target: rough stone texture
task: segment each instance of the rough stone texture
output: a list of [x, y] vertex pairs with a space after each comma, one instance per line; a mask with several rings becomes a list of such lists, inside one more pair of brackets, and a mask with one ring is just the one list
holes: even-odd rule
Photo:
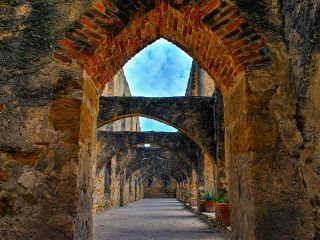
[[[264, 239], [266, 235], [271, 239], [310, 239], [310, 236], [301, 224], [307, 218], [303, 210], [304, 186], [298, 170], [299, 166], [296, 158], [297, 150], [303, 141], [294, 118], [295, 108], [289, 84], [288, 71], [286, 67], [286, 56], [281, 51], [281, 46], [277, 45], [278, 52], [274, 59], [275, 64], [267, 70], [256, 70], [251, 72], [251, 76], [245, 81], [237, 86], [230, 94], [224, 98], [225, 104], [225, 141], [226, 164], [229, 180], [229, 192], [231, 203], [232, 221], [237, 222], [244, 220], [243, 224], [236, 224], [233, 233], [234, 239], [244, 235], [249, 239]], [[277, 84], [271, 80], [278, 79]], [[248, 226], [256, 225], [254, 229]], [[274, 226], [268, 225], [272, 221]]]
[[[123, 69], [120, 69], [113, 79], [113, 80], [107, 83], [102, 94], [102, 96], [106, 97], [109, 96], [131, 96], [131, 94], [129, 86], [126, 77], [125, 77]], [[137, 117], [129, 117], [107, 124], [106, 124], [99, 128], [99, 130], [104, 131], [136, 131], [140, 131], [140, 127], [139, 118]]]
[[[79, 26], [72, 30], [60, 41], [60, 45], [55, 53], [55, 57], [67, 63], [76, 61], [84, 67], [98, 87], [103, 86], [106, 82], [110, 81], [117, 71], [132, 57], [140, 50], [160, 37], [164, 37], [180, 46], [198, 61], [202, 63], [203, 67], [215, 78], [217, 84], [224, 92], [231, 88], [234, 82], [240, 81], [245, 70], [255, 66], [261, 66], [268, 65], [271, 61], [270, 57], [264, 50], [266, 46], [263, 38], [246, 21], [233, 3], [224, 1], [165, 1], [149, 1], [144, 4], [132, 3], [123, 5], [112, 1], [105, 3], [97, 2], [90, 11], [80, 18]], [[126, 13], [117, 19], [118, 12], [114, 14], [108, 12], [119, 8]], [[98, 64], [96, 62], [103, 62], [103, 66]], [[115, 53], [109, 49], [116, 49]], [[107, 57], [109, 61], [104, 61]]]
[[[96, 184], [94, 192], [94, 204], [93, 209], [94, 213], [100, 213], [110, 209], [120, 207], [118, 206], [123, 206], [133, 201], [139, 200], [144, 197], [144, 190], [142, 184], [142, 172], [139, 170], [132, 174], [128, 180], [123, 174], [116, 174], [116, 165], [112, 164], [113, 167], [112, 170], [110, 192], [106, 195], [104, 192], [104, 171], [101, 171], [96, 180]], [[136, 181], [139, 181], [139, 187], [136, 187]]]
[[217, 172], [216, 165], [213, 165], [209, 157], [205, 154], [204, 155], [204, 191], [216, 191], [217, 187], [217, 179], [218, 179], [216, 175]]
[[124, 208], [112, 210], [94, 217], [94, 239], [97, 240], [109, 239], [116, 240], [121, 240], [125, 239], [130, 240], [148, 240], [152, 239], [163, 240], [171, 239], [180, 240], [220, 240], [227, 239], [224, 235], [216, 230], [210, 230], [208, 225], [207, 225], [190, 212], [184, 209], [183, 205], [178, 202], [174, 199], [146, 199], [130, 204]]
[[[110, 158], [111, 164], [109, 164], [110, 168], [109, 187], [109, 193], [105, 195], [105, 182], [106, 180], [105, 171], [101, 171], [102, 167], [101, 165], [99, 173], [95, 178], [95, 187], [93, 195], [93, 210], [95, 213], [104, 211], [108, 209], [124, 205], [132, 201], [136, 201], [136, 192], [134, 186], [136, 180], [141, 178], [139, 171], [135, 173], [129, 181], [123, 181], [123, 173], [116, 172], [117, 167], [117, 159], [114, 153]], [[112, 131], [140, 131], [139, 117], [133, 117], [131, 118], [126, 118], [100, 127], [97, 133], [97, 137], [99, 140], [99, 134], [116, 134]], [[114, 78], [113, 81], [107, 84], [103, 93], [103, 96], [132, 96], [126, 78], [122, 69], [121, 69]], [[97, 150], [97, 161], [96, 165], [99, 166], [99, 156], [101, 143], [98, 139]], [[142, 191], [138, 195], [137, 199], [140, 199], [143, 195]], [[107, 149], [114, 149], [107, 142]], [[134, 189], [130, 193], [129, 189]], [[128, 187], [131, 183], [132, 187]]]
[[[144, 189], [144, 197], [147, 198], [174, 198], [176, 195], [176, 191], [177, 181], [172, 177], [168, 174], [163, 174], [161, 175], [156, 173], [155, 175], [153, 172], [152, 176], [150, 173], [149, 175], [146, 179]], [[156, 176], [159, 175], [161, 176]]]
[[[228, 191], [228, 185], [226, 175], [225, 165], [224, 144], [224, 106], [223, 97], [219, 89], [215, 88], [214, 80], [210, 76], [197, 62], [193, 61], [189, 79], [186, 91], [186, 96], [212, 96], [214, 101], [213, 112], [213, 118], [214, 134], [213, 136], [215, 144], [215, 154], [213, 157], [215, 161], [215, 166], [213, 167], [207, 160], [204, 163], [205, 178], [211, 179], [212, 175], [208, 169], [212, 169], [215, 176], [215, 185], [210, 185], [215, 192], [220, 196], [226, 195]], [[206, 185], [203, 181], [199, 187], [203, 184], [202, 190], [199, 197], [203, 199], [205, 192]], [[204, 154], [203, 158], [206, 160], [208, 156]], [[201, 173], [201, 168], [199, 172]]]
[[126, 173], [127, 179], [134, 172], [142, 167], [152, 166], [150, 162], [154, 162], [160, 170], [160, 166], [166, 167], [167, 164], [170, 169], [170, 173], [178, 180], [188, 179], [187, 177], [191, 171], [192, 166], [187, 160], [180, 157], [175, 152], [168, 149], [156, 147], [134, 147], [126, 150], [118, 154], [117, 158], [119, 163], [119, 167], [118, 171], [120, 172], [126, 169]]
[[224, 113], [224, 104], [223, 97], [219, 89], [216, 89], [213, 96], [214, 100], [214, 127], [215, 131], [214, 138], [216, 145], [216, 152], [215, 150], [216, 156], [215, 155], [217, 171], [216, 173], [217, 185], [217, 192], [219, 196], [225, 195], [228, 191], [228, 182], [226, 174], [225, 163], [225, 136]]
[[[10, 101], [5, 110], [1, 112], [0, 119], [1, 136], [0, 145], [0, 168], [8, 172], [1, 183], [0, 195], [3, 212], [0, 224], [0, 235], [2, 239], [15, 239], [44, 238], [48, 239], [82, 237], [87, 238], [91, 233], [91, 211], [90, 194], [92, 190], [91, 171], [95, 157], [95, 123], [98, 98], [92, 85], [77, 72], [77, 66], [72, 69], [58, 67], [60, 66], [53, 62], [50, 66], [43, 66], [43, 74], [36, 67], [33, 71], [34, 75], [20, 74], [11, 71], [12, 77], [8, 79], [3, 74], [1, 78], [1, 91], [8, 91], [0, 97], [2, 102]], [[21, 84], [15, 86], [14, 79], [20, 79]], [[15, 219], [19, 219], [19, 226]], [[8, 72], [1, 70], [2, 74]], [[64, 92], [68, 87], [68, 93]], [[69, 81], [67, 85], [65, 81]], [[82, 191], [85, 187], [86, 191]]]
[[185, 96], [205, 96], [209, 97], [213, 96], [215, 89], [215, 83], [214, 81], [206, 71], [202, 68], [200, 64], [193, 60], [191, 69]]
[[[179, 1], [118, 1], [112, 0], [100, 2], [84, 1], [43, 1], [1, 1], [0, 46], [1, 81], [0, 92], [0, 128], [1, 210], [0, 235], [2, 239], [91, 239], [91, 217], [92, 169], [95, 163], [95, 145], [97, 98], [106, 82], [111, 81], [123, 64], [141, 49], [160, 37], [164, 37], [181, 47], [205, 68], [223, 94], [225, 110], [225, 158], [231, 203], [233, 239], [319, 239], [319, 234], [319, 119], [319, 1], [255, 1], [237, 0], [232, 2], [219, 0]], [[29, 189], [25, 189], [24, 179], [33, 179]]]
[[117, 154], [127, 149], [132, 147], [146, 144], [150, 144], [153, 146], [158, 146], [163, 147], [175, 152], [177, 154], [182, 158], [189, 161], [193, 166], [197, 166], [198, 162], [197, 162], [201, 152], [200, 148], [190, 139], [183, 134], [179, 132], [175, 133], [159, 132], [110, 132], [98, 131], [97, 136], [98, 140], [99, 149], [97, 153], [97, 173], [101, 170], [103, 165], [108, 162]]
[[213, 125], [213, 99], [209, 97], [182, 97], [160, 98], [130, 97], [100, 97], [100, 109], [98, 117], [98, 125], [100, 125], [130, 116], [146, 116], [155, 119], [173, 126], [180, 130], [189, 137], [211, 156], [215, 156], [215, 148], [212, 136], [214, 134]]

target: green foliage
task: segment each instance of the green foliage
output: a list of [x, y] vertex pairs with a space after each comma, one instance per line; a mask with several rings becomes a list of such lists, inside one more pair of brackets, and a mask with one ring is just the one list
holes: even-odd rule
[[213, 191], [209, 191], [205, 193], [205, 199], [207, 200], [211, 200], [216, 201], [217, 199], [217, 197]]
[[229, 200], [227, 196], [223, 196], [218, 198], [217, 197], [217, 202], [220, 203], [229, 203]]

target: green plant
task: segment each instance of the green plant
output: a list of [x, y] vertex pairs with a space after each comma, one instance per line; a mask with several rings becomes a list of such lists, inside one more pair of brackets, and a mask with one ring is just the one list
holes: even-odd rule
[[223, 196], [218, 198], [217, 197], [217, 202], [220, 203], [229, 203], [229, 200], [227, 196]]
[[207, 200], [211, 200], [216, 201], [217, 199], [217, 198], [214, 192], [213, 191], [209, 191], [205, 193], [205, 199]]

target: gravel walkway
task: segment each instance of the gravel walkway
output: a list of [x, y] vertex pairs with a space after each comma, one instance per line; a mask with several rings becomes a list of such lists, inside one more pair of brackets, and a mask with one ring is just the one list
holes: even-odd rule
[[209, 229], [208, 225], [203, 222], [190, 212], [184, 209], [183, 205], [174, 199], [145, 199], [132, 203], [124, 207], [110, 210], [94, 217], [94, 240], [173, 240], [222, 240], [226, 239], [223, 234]]

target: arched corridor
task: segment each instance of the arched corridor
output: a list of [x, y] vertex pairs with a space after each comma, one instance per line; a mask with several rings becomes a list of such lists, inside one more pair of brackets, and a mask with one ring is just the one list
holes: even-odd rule
[[[0, 2], [0, 239], [93, 240], [93, 219], [109, 210], [133, 204], [148, 203], [143, 198], [175, 198], [199, 216], [209, 211], [214, 213], [215, 229], [229, 229], [232, 240], [320, 240], [320, 234], [320, 99], [320, 0], [267, 1], [235, 0], [53, 0], [8, 0]], [[189, 78], [184, 83], [187, 89], [179, 89], [180, 96], [153, 97], [149, 88], [148, 97], [132, 96], [123, 68], [127, 62], [159, 39], [165, 39], [189, 55], [193, 60]], [[168, 141], [160, 138], [168, 137], [168, 132], [142, 133], [141, 117], [148, 117], [176, 128]], [[144, 64], [146, 69], [161, 68], [154, 57], [152, 64]], [[148, 79], [143, 79], [139, 85], [143, 86]], [[156, 79], [164, 84], [168, 79]], [[163, 84], [167, 88], [178, 85]], [[153, 84], [155, 91], [160, 86]], [[179, 65], [175, 64], [175, 69], [179, 71]]]

